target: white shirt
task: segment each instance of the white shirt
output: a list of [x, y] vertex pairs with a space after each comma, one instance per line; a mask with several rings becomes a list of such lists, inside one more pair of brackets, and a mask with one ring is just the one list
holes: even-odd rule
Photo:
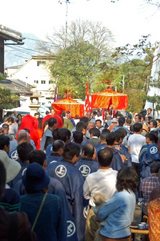
[[83, 188], [84, 198], [86, 199], [90, 199], [89, 203], [90, 203], [91, 206], [95, 206], [94, 203], [93, 198], [96, 193], [100, 193], [104, 195], [106, 198], [106, 200], [110, 199], [112, 197], [116, 190], [117, 171], [111, 168], [107, 169], [100, 169], [97, 171], [88, 175], [84, 183]]
[[128, 145], [132, 160], [132, 162], [137, 163], [139, 163], [139, 157], [140, 151], [142, 147], [142, 146], [146, 144], [146, 138], [140, 134], [135, 134], [137, 133], [130, 135], [128, 139]]

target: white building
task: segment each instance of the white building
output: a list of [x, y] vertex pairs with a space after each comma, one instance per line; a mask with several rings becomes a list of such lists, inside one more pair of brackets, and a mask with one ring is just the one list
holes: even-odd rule
[[55, 86], [56, 88], [55, 80], [51, 77], [49, 69], [49, 66], [51, 63], [55, 58], [52, 56], [32, 56], [31, 60], [26, 61], [24, 65], [19, 66], [15, 67], [6, 68], [6, 72], [9, 79], [14, 80], [20, 80], [33, 86], [33, 92], [38, 96], [53, 100], [54, 96]]

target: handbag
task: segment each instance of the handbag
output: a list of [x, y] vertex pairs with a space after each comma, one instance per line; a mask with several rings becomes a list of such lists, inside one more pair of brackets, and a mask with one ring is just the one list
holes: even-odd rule
[[47, 195], [47, 193], [44, 194], [46, 195], [44, 195], [39, 208], [38, 210], [33, 224], [31, 230], [34, 231], [36, 225], [41, 212], [45, 202]]

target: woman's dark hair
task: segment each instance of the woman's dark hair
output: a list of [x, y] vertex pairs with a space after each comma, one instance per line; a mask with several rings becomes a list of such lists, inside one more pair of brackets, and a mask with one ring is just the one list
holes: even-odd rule
[[125, 190], [130, 191], [130, 190], [134, 192], [136, 191], [137, 184], [138, 178], [137, 174], [134, 168], [132, 167], [127, 167], [122, 169], [118, 172], [117, 179], [116, 187], [118, 192]]

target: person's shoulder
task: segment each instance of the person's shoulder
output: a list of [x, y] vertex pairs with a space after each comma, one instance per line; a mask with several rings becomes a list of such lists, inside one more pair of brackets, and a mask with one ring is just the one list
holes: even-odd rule
[[46, 196], [47, 201], [54, 202], [60, 202], [61, 200], [60, 196], [59, 196], [55, 194], [47, 193], [47, 198]]

